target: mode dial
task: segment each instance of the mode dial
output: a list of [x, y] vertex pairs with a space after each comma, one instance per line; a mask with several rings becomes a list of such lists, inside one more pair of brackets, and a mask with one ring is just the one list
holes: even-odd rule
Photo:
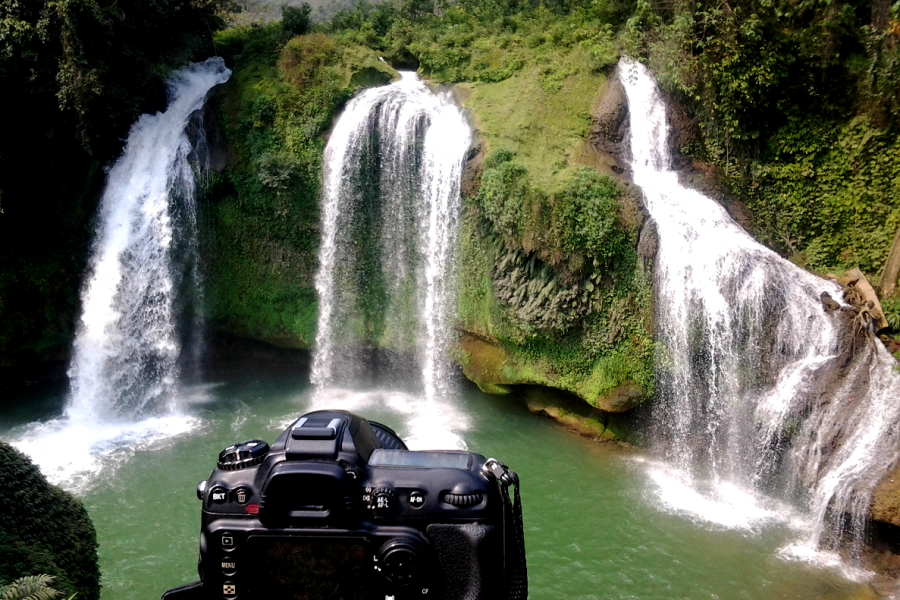
[[251, 467], [260, 464], [269, 451], [269, 446], [266, 442], [259, 440], [250, 440], [233, 445], [226, 448], [220, 452], [217, 465], [220, 470], [232, 471]]
[[398, 505], [397, 496], [395, 492], [390, 487], [380, 487], [375, 489], [371, 492], [369, 508], [375, 511], [375, 513], [381, 516], [387, 516], [395, 512]]

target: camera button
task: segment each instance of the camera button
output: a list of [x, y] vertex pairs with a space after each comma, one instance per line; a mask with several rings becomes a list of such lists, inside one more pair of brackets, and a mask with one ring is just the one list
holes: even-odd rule
[[210, 492], [210, 497], [213, 503], [221, 504], [227, 502], [228, 498], [228, 491], [224, 488], [220, 486], [215, 486]]
[[236, 585], [232, 582], [227, 581], [223, 583], [222, 590], [223, 597], [227, 600], [232, 600], [237, 598], [237, 590]]
[[422, 507], [425, 503], [425, 496], [422, 492], [418, 491], [414, 491], [409, 494], [408, 501], [409, 505], [413, 508], [417, 509]]
[[251, 496], [251, 492], [247, 488], [241, 487], [234, 490], [233, 495], [234, 499], [237, 503], [241, 505], [245, 505], [249, 501]]
[[236, 561], [233, 559], [222, 559], [221, 562], [221, 570], [224, 576], [232, 576], [236, 574]]
[[236, 545], [236, 541], [233, 534], [229, 532], [222, 532], [220, 540], [221, 545], [224, 550], [229, 551], [234, 549]]

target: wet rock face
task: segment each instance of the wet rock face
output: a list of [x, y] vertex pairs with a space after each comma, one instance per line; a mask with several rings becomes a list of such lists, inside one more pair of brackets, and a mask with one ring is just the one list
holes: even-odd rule
[[638, 255], [645, 267], [649, 266], [655, 258], [659, 245], [659, 237], [655, 222], [649, 218], [641, 229], [637, 249]]
[[202, 165], [208, 165], [209, 169], [217, 173], [221, 173], [229, 163], [229, 149], [223, 134], [218, 118], [218, 111], [225, 94], [225, 84], [221, 84], [211, 88], [203, 107], [191, 114], [187, 128], [187, 134], [193, 148], [196, 160]]
[[592, 113], [592, 122], [587, 141], [596, 168], [602, 171], [607, 169], [620, 176], [628, 177], [630, 166], [630, 135], [627, 100], [617, 70], [608, 79], [599, 100]]
[[463, 169], [461, 187], [461, 195], [466, 198], [471, 198], [477, 195], [481, 185], [481, 179], [485, 154], [484, 142], [479, 138], [476, 138], [472, 146], [466, 156], [466, 161]]
[[900, 526], [900, 465], [884, 478], [875, 491], [873, 498], [871, 510], [871, 518], [876, 521], [893, 525]]

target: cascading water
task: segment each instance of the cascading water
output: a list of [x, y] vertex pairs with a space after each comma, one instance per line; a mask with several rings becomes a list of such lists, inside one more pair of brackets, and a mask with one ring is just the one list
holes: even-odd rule
[[325, 152], [324, 193], [319, 271], [315, 279], [319, 298], [319, 316], [312, 379], [321, 398], [324, 390], [340, 384], [350, 385], [362, 375], [358, 349], [375, 347], [417, 356], [422, 405], [412, 411], [433, 424], [430, 444], [461, 444], [460, 438], [433, 437], [443, 419], [433, 407], [447, 398], [446, 356], [450, 338], [449, 322], [453, 292], [450, 268], [456, 240], [462, 166], [471, 141], [470, 129], [460, 109], [443, 96], [432, 93], [414, 72], [400, 72], [400, 80], [387, 86], [367, 90], [350, 102], [333, 130]]
[[[169, 103], [165, 112], [141, 116], [131, 129], [122, 155], [110, 171], [101, 204], [89, 274], [82, 293], [83, 308], [69, 371], [71, 391], [63, 418], [27, 433], [19, 445], [41, 465], [48, 476], [60, 480], [96, 465], [98, 455], [124, 441], [183, 430], [188, 425], [184, 418], [166, 419], [175, 409], [175, 396], [178, 389], [184, 332], [179, 331], [179, 293], [199, 291], [195, 195], [195, 176], [202, 167], [186, 132], [191, 115], [201, 107], [210, 88], [226, 81], [230, 75], [221, 58], [212, 58], [174, 73], [168, 82]], [[55, 435], [66, 438], [67, 451], [62, 453], [48, 437]]]
[[856, 357], [837, 385], [825, 375], [839, 371], [842, 325], [836, 314], [824, 311], [820, 297], [823, 292], [840, 299], [840, 287], [798, 268], [753, 240], [715, 201], [680, 185], [670, 166], [665, 108], [652, 76], [640, 63], [624, 60], [619, 67], [631, 117], [633, 178], [642, 191], [660, 238], [655, 267], [657, 336], [657, 403], [653, 417], [653, 436], [670, 467], [652, 470], [666, 507], [726, 526], [754, 529], [768, 520], [786, 518], [786, 505], [771, 499], [777, 497], [801, 507], [807, 539], [785, 550], [796, 555], [813, 554], [823, 547], [833, 549], [841, 538], [857, 543], [863, 538], [874, 487], [900, 457], [900, 375], [880, 342], [856, 349]]

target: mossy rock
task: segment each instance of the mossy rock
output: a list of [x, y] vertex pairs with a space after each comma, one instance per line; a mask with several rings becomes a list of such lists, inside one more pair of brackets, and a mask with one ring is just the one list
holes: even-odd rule
[[45, 574], [56, 577], [54, 587], [68, 596], [77, 593], [78, 600], [98, 600], [100, 595], [100, 574], [98, 565], [96, 531], [82, 503], [71, 494], [49, 483], [29, 458], [7, 444], [0, 442], [0, 486], [5, 496], [4, 510], [0, 512], [0, 585], [5, 585], [23, 576]]
[[549, 361], [531, 361], [513, 351], [499, 341], [469, 332], [462, 332], [454, 357], [462, 367], [464, 375], [486, 393], [497, 395], [510, 394], [512, 386], [540, 386], [567, 393], [579, 398], [589, 406], [607, 413], [624, 413], [640, 405], [647, 399], [647, 391], [632, 380], [623, 381], [606, 390], [607, 379], [600, 368], [586, 378], [572, 378], [559, 375]]
[[900, 526], [900, 465], [884, 478], [876, 489], [873, 499], [871, 509], [871, 518], [876, 521], [893, 525]]

